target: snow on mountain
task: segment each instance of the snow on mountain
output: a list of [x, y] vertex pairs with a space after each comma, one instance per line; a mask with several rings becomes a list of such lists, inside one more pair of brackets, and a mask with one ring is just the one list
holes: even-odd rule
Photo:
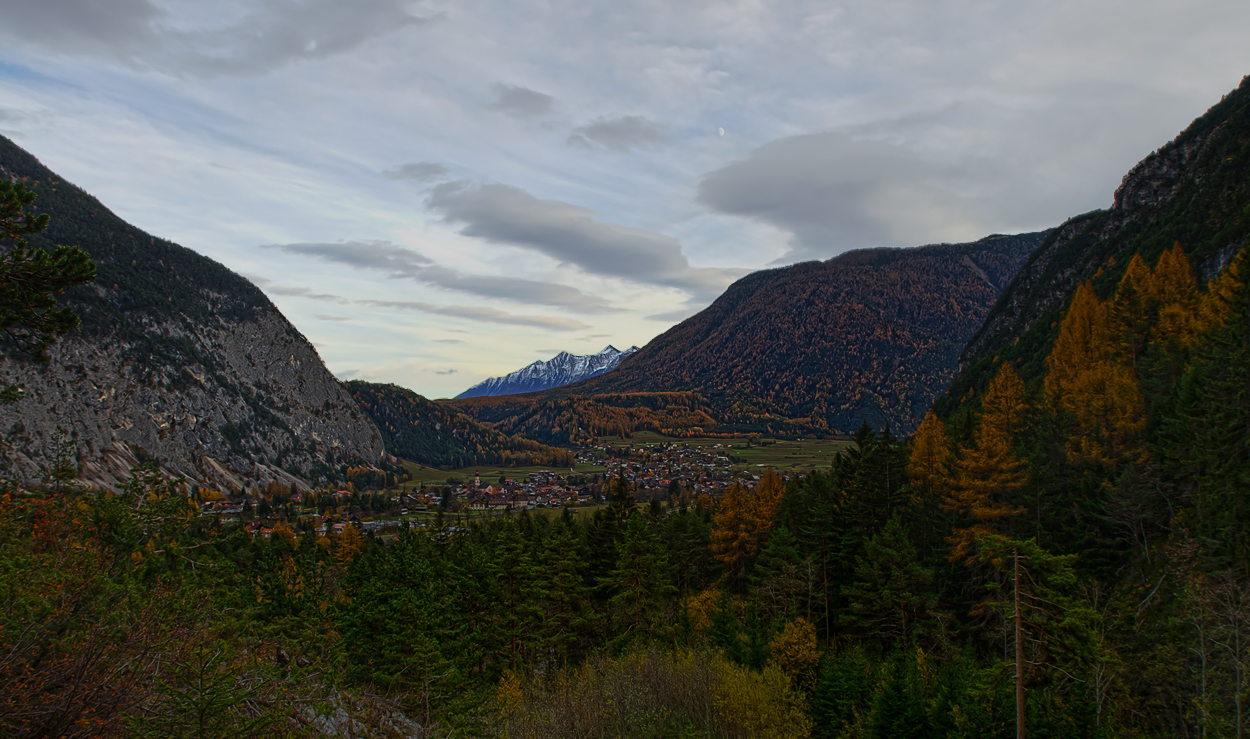
[[610, 345], [596, 354], [586, 355], [573, 355], [564, 351], [547, 361], [537, 361], [522, 369], [501, 377], [490, 378], [470, 388], [456, 397], [458, 399], [483, 396], [511, 395], [555, 388], [595, 376], [613, 369], [623, 360], [638, 350], [637, 346], [621, 351]]

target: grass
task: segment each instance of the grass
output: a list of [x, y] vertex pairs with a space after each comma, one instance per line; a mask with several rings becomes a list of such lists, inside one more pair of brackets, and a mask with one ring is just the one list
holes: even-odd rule
[[694, 447], [712, 448], [719, 444], [722, 448], [714, 450], [742, 458], [744, 462], [739, 466], [753, 467], [757, 465], [776, 468], [780, 471], [797, 471], [828, 467], [838, 452], [851, 446], [853, 442], [849, 439], [827, 439], [793, 440], [760, 439], [748, 448], [746, 439], [702, 438], [677, 439], [663, 436], [654, 432], [644, 431], [635, 433], [632, 438], [623, 439], [615, 437], [604, 439], [605, 443], [615, 446], [645, 446], [653, 444], [679, 443]]

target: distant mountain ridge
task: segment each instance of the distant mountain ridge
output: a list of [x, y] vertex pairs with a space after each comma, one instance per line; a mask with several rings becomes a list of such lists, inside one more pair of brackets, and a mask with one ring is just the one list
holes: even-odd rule
[[456, 399], [475, 397], [513, 395], [551, 389], [594, 377], [614, 369], [625, 359], [638, 351], [637, 345], [623, 351], [609, 345], [598, 353], [589, 355], [574, 355], [564, 351], [547, 361], [537, 361], [521, 369], [500, 377], [490, 378], [457, 395]]
[[[972, 243], [852, 251], [823, 262], [810, 262], [752, 273], [730, 286], [712, 305], [653, 340], [615, 370], [580, 382], [520, 398], [458, 399], [447, 404], [507, 433], [519, 433], [551, 443], [562, 443], [572, 430], [627, 426], [625, 414], [609, 412], [608, 408], [630, 409], [635, 428], [677, 428], [672, 414], [651, 418], [665, 409], [639, 394], [692, 393], [699, 398], [677, 417], [708, 432], [710, 415], [716, 430], [787, 435], [831, 435], [851, 433], [864, 421], [877, 428], [890, 424], [897, 432], [909, 432], [954, 378], [965, 343], [978, 330], [1000, 294], [1048, 232], [1015, 235], [993, 235]], [[544, 433], [537, 426], [538, 419], [550, 419], [551, 429]], [[595, 401], [569, 406], [566, 401], [573, 398]]]

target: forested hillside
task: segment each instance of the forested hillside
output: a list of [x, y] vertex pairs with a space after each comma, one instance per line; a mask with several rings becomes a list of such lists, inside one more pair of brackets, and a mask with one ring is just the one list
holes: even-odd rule
[[[864, 422], [909, 431], [954, 377], [965, 341], [978, 329], [998, 295], [1046, 234], [1039, 233], [1014, 236], [994, 236], [969, 244], [855, 251], [829, 260], [754, 273], [738, 281], [705, 310], [659, 336], [610, 373], [550, 391], [520, 397], [506, 414], [501, 404], [481, 405], [457, 400], [450, 405], [483, 420], [511, 419], [508, 428], [543, 434], [527, 417], [535, 397], [544, 400], [595, 395], [600, 406], [609, 393], [631, 398], [639, 393], [695, 392], [705, 399], [719, 428], [743, 432], [808, 435], [848, 434]], [[596, 408], [596, 416], [577, 419], [576, 424], [586, 429], [606, 414]]]
[[452, 468], [491, 464], [510, 466], [545, 466], [568, 467], [572, 465], [572, 455], [569, 451], [552, 447], [518, 436], [501, 433], [448, 410], [405, 388], [361, 381], [349, 381], [347, 387], [361, 408], [373, 421], [380, 431], [387, 453], [428, 466]]
[[635, 431], [648, 430], [676, 437], [716, 432], [718, 425], [712, 414], [716, 411], [706, 398], [691, 392], [669, 392], [665, 393], [629, 393], [551, 398], [538, 392], [519, 396], [485, 397], [457, 400], [447, 406], [490, 425], [500, 431], [554, 444], [582, 444], [603, 436], [627, 436]]
[[967, 346], [961, 360], [962, 370], [940, 410], [946, 414], [971, 388], [984, 386], [999, 359], [1017, 361], [1024, 375], [1033, 379], [1042, 373], [1042, 360], [1055, 337], [1058, 320], [1078, 285], [1088, 280], [1104, 298], [1114, 290], [1134, 255], [1139, 254], [1152, 265], [1164, 251], [1179, 243], [1188, 256], [1201, 283], [1214, 277], [1244, 243], [1250, 224], [1250, 81], [1245, 81], [1169, 143], [1152, 153], [1128, 173], [1115, 194], [1113, 208], [1077, 216], [1051, 232], [1017, 275]]

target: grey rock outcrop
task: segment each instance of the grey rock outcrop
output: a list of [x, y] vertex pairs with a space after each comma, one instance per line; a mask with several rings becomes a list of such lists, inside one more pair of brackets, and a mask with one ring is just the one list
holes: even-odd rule
[[72, 454], [81, 469], [79, 484], [106, 488], [128, 479], [132, 466], [155, 460], [167, 474], [184, 476], [192, 486], [235, 489], [275, 480], [306, 485], [334, 465], [343, 463], [375, 465], [385, 458], [381, 434], [348, 392], [327, 370], [314, 348], [254, 285], [208, 258], [150, 236], [125, 223], [85, 193], [65, 183], [8, 140], [0, 137], [0, 176], [21, 180], [38, 193], [34, 210], [52, 215], [52, 227], [31, 243], [67, 243], [84, 247], [99, 264], [96, 284], [72, 291], [66, 299], [83, 318], [83, 326], [53, 346], [48, 364], [41, 365], [23, 357], [0, 357], [0, 384], [20, 384], [25, 393], [17, 403], [0, 408], [0, 455], [10, 477], [35, 481], [58, 454]]

